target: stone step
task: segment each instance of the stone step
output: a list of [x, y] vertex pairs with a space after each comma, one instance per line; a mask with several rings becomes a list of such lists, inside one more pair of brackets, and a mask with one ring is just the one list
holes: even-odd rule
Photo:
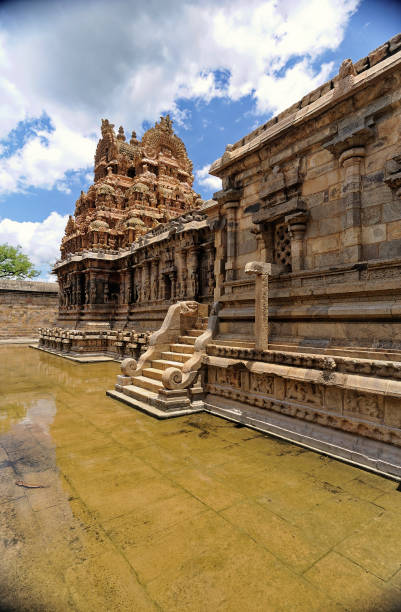
[[177, 361], [181, 362], [181, 364], [185, 363], [190, 357], [190, 355], [186, 353], [179, 353], [168, 351], [164, 351], [166, 352], [162, 352], [161, 356], [163, 360], [173, 361]]
[[182, 362], [160, 359], [156, 359], [158, 360], [152, 360], [151, 363], [152, 368], [164, 370], [168, 368], [173, 367], [181, 369], [183, 365], [183, 363]]
[[147, 389], [142, 388], [135, 385], [125, 385], [124, 388], [124, 394], [125, 394], [133, 398], [147, 403], [149, 399], [156, 399], [158, 394]]
[[145, 376], [136, 376], [132, 378], [134, 385], [153, 392], [157, 393], [163, 386], [162, 382], [149, 378]]
[[187, 330], [186, 335], [190, 336], [194, 336], [197, 337], [203, 334], [205, 330], [203, 329], [189, 329], [191, 330]]
[[178, 338], [178, 342], [182, 344], [193, 345], [195, 344], [197, 337], [195, 336], [181, 336]]
[[177, 343], [175, 344], [171, 344], [170, 347], [171, 352], [176, 353], [185, 353], [190, 355], [194, 353], [194, 347], [190, 345]]
[[148, 368], [144, 368], [143, 373], [144, 377], [150, 378], [154, 380], [160, 381], [162, 380], [163, 370], [155, 368], [150, 367]]

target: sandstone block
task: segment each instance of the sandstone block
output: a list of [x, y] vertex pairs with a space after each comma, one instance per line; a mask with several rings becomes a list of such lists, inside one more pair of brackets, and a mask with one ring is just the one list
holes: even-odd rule
[[390, 39], [389, 44], [389, 50], [391, 54], [398, 52], [401, 48], [401, 33]]
[[324, 253], [337, 250], [339, 247], [339, 242], [340, 238], [339, 234], [333, 234], [322, 237], [315, 238], [311, 238], [307, 240], [307, 249], [308, 253], [315, 254]]
[[389, 47], [388, 43], [385, 43], [370, 53], [369, 54], [369, 59], [370, 65], [371, 67], [386, 58], [388, 51]]
[[387, 237], [389, 241], [401, 238], [401, 220], [397, 220], [397, 221], [392, 222], [387, 225]]
[[353, 227], [353, 226], [341, 232], [341, 241], [343, 246], [345, 247], [352, 246], [356, 244], [359, 244], [360, 240], [360, 228], [358, 227]]
[[382, 222], [390, 222], [396, 220], [401, 220], [401, 200], [398, 199], [391, 202], [387, 202], [383, 204], [382, 211]]
[[370, 206], [361, 210], [361, 221], [363, 226], [377, 225], [381, 222], [382, 214], [382, 208], [379, 204], [374, 206]]
[[393, 258], [401, 256], [401, 239], [398, 239], [380, 244], [379, 251], [379, 258]]
[[363, 243], [369, 244], [386, 241], [386, 224], [379, 224], [370, 226], [362, 227], [362, 239]]

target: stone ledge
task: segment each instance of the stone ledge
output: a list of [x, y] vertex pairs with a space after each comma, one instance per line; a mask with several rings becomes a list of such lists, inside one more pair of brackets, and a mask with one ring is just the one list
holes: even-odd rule
[[74, 356], [61, 353], [54, 350], [44, 348], [36, 345], [30, 344], [29, 347], [38, 350], [42, 351], [55, 356], [61, 357], [68, 360], [84, 364], [89, 363], [97, 363], [115, 361], [113, 362], [117, 362], [120, 360], [104, 355], [96, 355], [90, 356], [90, 355], [79, 357]]
[[236, 149], [232, 146], [231, 150], [227, 151], [210, 166], [209, 173], [218, 177], [226, 167], [257, 151], [270, 142], [284, 136], [290, 128], [297, 126], [311, 119], [359, 91], [367, 87], [374, 81], [382, 77], [385, 72], [390, 73], [398, 67], [401, 61], [401, 52], [397, 52], [352, 78], [352, 86], [341, 92], [338, 87], [327, 90], [315, 100], [301, 108], [297, 108], [294, 105], [282, 113], [254, 132], [247, 136], [238, 143]]
[[158, 419], [162, 420], [170, 418], [174, 418], [188, 415], [203, 411], [203, 407], [202, 402], [197, 402], [192, 404], [193, 407], [188, 409], [172, 410], [166, 411], [159, 409], [153, 405], [146, 403], [114, 390], [108, 390], [105, 395], [123, 402], [124, 403], [150, 415]]
[[59, 290], [59, 286], [58, 283], [50, 282], [29, 281], [15, 280], [9, 280], [5, 279], [0, 281], [0, 292], [5, 291], [37, 292], [40, 293], [53, 293], [57, 294]]
[[364, 438], [353, 434], [332, 429], [313, 423], [303, 421], [281, 414], [268, 412], [249, 407], [245, 409], [241, 404], [233, 400], [226, 401], [220, 397], [212, 395], [207, 395], [204, 401], [204, 411], [244, 425], [251, 428], [289, 441], [312, 450], [326, 454], [330, 456], [397, 480], [401, 480], [401, 449], [381, 442]]

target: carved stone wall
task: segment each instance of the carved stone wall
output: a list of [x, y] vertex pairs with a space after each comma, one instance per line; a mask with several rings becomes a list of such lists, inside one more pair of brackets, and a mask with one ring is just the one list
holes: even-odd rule
[[228, 146], [223, 156], [212, 165], [210, 172], [223, 180], [223, 190], [215, 194], [216, 206], [213, 215], [224, 268], [217, 291], [224, 301], [221, 330], [221, 340], [253, 338], [253, 281], [245, 276], [244, 269], [248, 260], [276, 264], [269, 282], [271, 342], [289, 347], [339, 348], [344, 347], [401, 351], [398, 317], [401, 307], [401, 149], [401, 40], [400, 34], [380, 47], [380, 53], [373, 52], [358, 62], [345, 61], [336, 77], [233, 145]]
[[[293, 417], [376, 440], [401, 446], [401, 370], [399, 362], [385, 372], [380, 369], [380, 362], [374, 364], [367, 370], [363, 360], [351, 360], [347, 358], [330, 358], [326, 361], [315, 356], [311, 359], [304, 355], [291, 355], [277, 352], [261, 353], [247, 349], [242, 350], [213, 345], [209, 345], [205, 362], [207, 366], [206, 392], [212, 396], [227, 398], [244, 405], [244, 415], [247, 405]], [[207, 403], [213, 406], [216, 400], [206, 398]], [[353, 374], [345, 374], [350, 369]]]

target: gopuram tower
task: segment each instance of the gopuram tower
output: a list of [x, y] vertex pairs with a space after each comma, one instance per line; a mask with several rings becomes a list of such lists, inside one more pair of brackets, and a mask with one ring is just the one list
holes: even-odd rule
[[[194, 299], [210, 302], [214, 286], [213, 263], [213, 241], [206, 223], [206, 215], [199, 211], [204, 202], [193, 189], [193, 168], [183, 141], [174, 133], [171, 118], [167, 115], [146, 132], [140, 141], [133, 131], [129, 143], [121, 126], [116, 134], [113, 125], [106, 119], [102, 119], [101, 136], [96, 151], [94, 165], [94, 182], [86, 193], [82, 192], [76, 203], [74, 215], [69, 217], [61, 245], [61, 258], [54, 267], [60, 287], [58, 327], [64, 330], [85, 330], [84, 336], [89, 337], [89, 330], [100, 332], [111, 330], [135, 329], [141, 333], [157, 329], [163, 320], [169, 305], [180, 299]], [[81, 341], [79, 350], [98, 352], [106, 350], [103, 341], [94, 345]]]
[[85, 195], [83, 191], [76, 203], [75, 214], [69, 218], [61, 245], [62, 262], [70, 254], [80, 253], [88, 249], [92, 252], [113, 252], [132, 243], [151, 229], [197, 207], [202, 202], [193, 189], [192, 163], [189, 159], [183, 142], [174, 133], [169, 115], [146, 132], [140, 142], [133, 131], [128, 143], [122, 126], [115, 135], [114, 125], [103, 119], [101, 128], [102, 136], [96, 148], [94, 171], [94, 183]]

